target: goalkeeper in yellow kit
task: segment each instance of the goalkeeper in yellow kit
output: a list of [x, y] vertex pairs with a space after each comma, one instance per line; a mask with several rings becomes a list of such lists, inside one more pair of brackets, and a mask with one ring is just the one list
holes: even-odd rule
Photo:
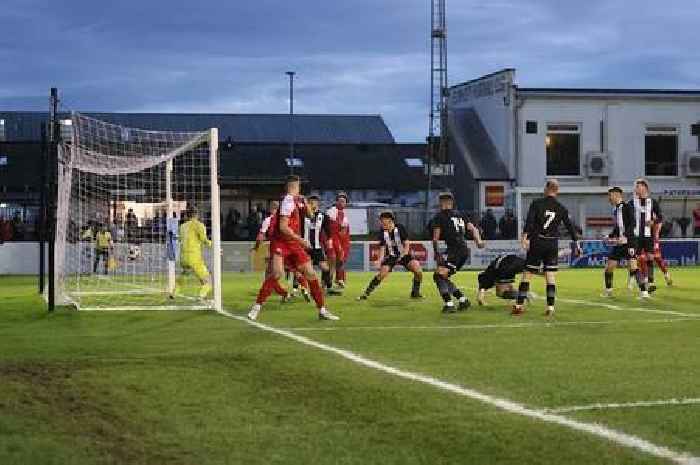
[[202, 246], [212, 247], [212, 243], [207, 237], [205, 225], [199, 220], [199, 215], [196, 208], [191, 207], [186, 210], [186, 221], [179, 228], [180, 252], [180, 264], [182, 272], [178, 279], [174, 294], [178, 291], [184, 277], [188, 272], [192, 271], [199, 280], [201, 284], [199, 295], [200, 299], [205, 299], [211, 293], [212, 289], [210, 281], [210, 273], [206, 266], [202, 253]]

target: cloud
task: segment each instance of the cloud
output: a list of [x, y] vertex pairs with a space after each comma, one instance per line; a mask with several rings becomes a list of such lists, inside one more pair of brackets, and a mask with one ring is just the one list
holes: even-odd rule
[[[287, 112], [288, 94], [286, 71], [293, 68], [297, 73], [295, 109], [303, 113], [355, 113], [382, 114], [399, 141], [422, 141], [427, 133], [429, 94], [429, 0], [353, 0], [338, 3], [318, 0], [203, 1], [164, 0], [105, 2], [74, 0], [69, 3], [40, 0], [5, 0], [0, 15], [0, 61], [11, 64], [1, 68], [0, 108], [9, 109], [35, 109], [45, 104], [49, 86], [61, 88], [66, 108], [108, 111]], [[548, 0], [448, 0], [449, 82], [458, 83], [504, 67], [517, 67], [520, 86], [550, 86], [690, 88], [696, 86], [699, 66], [693, 56], [698, 37], [699, 10], [694, 0], [671, 0], [662, 5], [638, 1], [633, 8], [624, 0], [591, 0], [585, 3]]]

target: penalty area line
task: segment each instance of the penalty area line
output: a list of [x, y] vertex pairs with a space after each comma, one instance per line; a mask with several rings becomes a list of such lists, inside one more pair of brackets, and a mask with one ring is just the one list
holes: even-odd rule
[[304, 345], [340, 356], [359, 365], [363, 366], [404, 379], [429, 385], [441, 390], [469, 398], [511, 413], [566, 427], [573, 430], [590, 434], [638, 451], [679, 464], [688, 465], [700, 465], [700, 458], [693, 457], [686, 453], [678, 452], [664, 446], [657, 445], [639, 437], [597, 424], [580, 421], [557, 414], [528, 407], [510, 400], [492, 396], [472, 389], [448, 382], [423, 374], [402, 370], [362, 356], [348, 350], [342, 349], [310, 339], [287, 330], [275, 328], [223, 310], [219, 312], [224, 316], [243, 322], [259, 329], [291, 339]]
[[622, 403], [599, 403], [586, 405], [570, 406], [544, 409], [544, 411], [551, 413], [564, 413], [596, 410], [619, 409], [624, 409], [645, 407], [674, 406], [700, 404], [700, 398], [686, 398], [674, 399], [630, 402]]

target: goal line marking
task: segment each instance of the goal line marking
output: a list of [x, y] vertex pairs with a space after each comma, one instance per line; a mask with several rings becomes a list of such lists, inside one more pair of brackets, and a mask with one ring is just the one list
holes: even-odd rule
[[418, 325], [362, 326], [294, 327], [280, 328], [291, 331], [306, 332], [326, 332], [351, 331], [371, 331], [375, 330], [379, 331], [402, 330], [452, 330], [509, 329], [545, 328], [549, 327], [570, 326], [608, 325], [638, 323], [653, 324], [662, 324], [692, 321], [700, 321], [700, 316], [696, 318], [637, 319], [610, 320], [590, 321], [553, 322], [533, 323], [491, 324], [455, 325], [448, 326], [444, 325]]
[[249, 320], [245, 317], [222, 310], [218, 312], [225, 316], [245, 323], [262, 330], [288, 338], [307, 346], [338, 355], [359, 365], [363, 366], [401, 378], [422, 383], [496, 407], [507, 412], [536, 419], [548, 423], [563, 426], [573, 430], [594, 435], [620, 445], [683, 465], [700, 465], [700, 458], [693, 457], [686, 453], [678, 452], [664, 446], [657, 445], [639, 437], [597, 424], [572, 419], [559, 414], [551, 413], [538, 409], [531, 408], [507, 399], [492, 396], [472, 389], [448, 382], [423, 374], [399, 369], [364, 357], [348, 350], [342, 349], [310, 339], [287, 330], [277, 328]]
[[645, 407], [672, 406], [700, 404], [700, 398], [685, 398], [677, 399], [673, 399], [644, 401], [621, 403], [608, 403], [606, 404], [600, 403], [585, 405], [573, 406], [569, 406], [545, 409], [546, 412], [553, 413], [565, 413], [583, 411], [614, 409], [636, 408]]

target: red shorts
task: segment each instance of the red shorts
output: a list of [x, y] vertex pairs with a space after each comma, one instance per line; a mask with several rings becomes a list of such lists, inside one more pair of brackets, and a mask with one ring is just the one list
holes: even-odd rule
[[349, 241], [341, 236], [335, 235], [332, 238], [332, 247], [326, 249], [327, 255], [330, 259], [334, 257], [337, 259], [344, 262], [347, 258], [349, 251]]
[[292, 243], [283, 241], [275, 241], [271, 243], [271, 254], [281, 255], [284, 259], [285, 267], [291, 270], [297, 269], [306, 263], [310, 261], [310, 257], [302, 245], [296, 242]]

